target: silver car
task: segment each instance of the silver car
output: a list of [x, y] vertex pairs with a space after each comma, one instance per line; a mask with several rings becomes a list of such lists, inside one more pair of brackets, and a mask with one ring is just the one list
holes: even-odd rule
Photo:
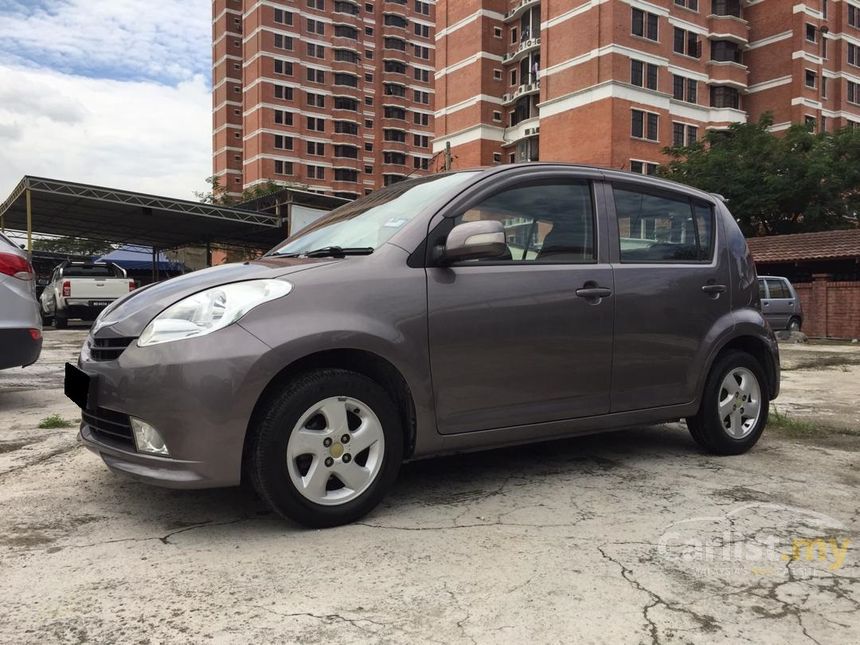
[[34, 363], [38, 359], [42, 345], [42, 325], [36, 295], [35, 273], [26, 253], [4, 235], [0, 233], [0, 369], [24, 366]]
[[803, 314], [800, 301], [794, 288], [787, 278], [775, 276], [759, 276], [758, 281], [762, 310], [765, 318], [774, 330], [787, 329], [793, 331], [800, 331], [803, 323]]

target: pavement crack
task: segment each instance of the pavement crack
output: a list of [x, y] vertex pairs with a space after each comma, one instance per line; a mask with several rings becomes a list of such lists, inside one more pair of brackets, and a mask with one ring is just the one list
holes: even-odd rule
[[369, 618], [351, 618], [338, 613], [318, 614], [310, 612], [279, 612], [269, 608], [258, 605], [249, 605], [250, 607], [284, 618], [309, 618], [327, 623], [338, 622], [348, 624], [364, 632], [378, 633], [359, 623], [369, 623], [376, 626], [383, 627], [389, 627], [395, 623], [379, 621]]

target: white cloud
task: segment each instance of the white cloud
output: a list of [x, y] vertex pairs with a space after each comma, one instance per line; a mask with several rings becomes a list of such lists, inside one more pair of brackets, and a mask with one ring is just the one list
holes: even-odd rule
[[205, 178], [211, 174], [211, 94], [207, 82], [199, 75], [171, 86], [149, 81], [117, 81], [0, 64], [0, 201], [5, 198], [23, 175], [28, 174], [193, 199], [193, 191], [205, 189]]
[[151, 79], [172, 83], [208, 73], [211, 38], [211, 0], [179, 0], [155, 2], [148, 0], [46, 0], [37, 1], [4, 0], [0, 9], [0, 52], [6, 62], [19, 65], [33, 65], [85, 76], [131, 79]]

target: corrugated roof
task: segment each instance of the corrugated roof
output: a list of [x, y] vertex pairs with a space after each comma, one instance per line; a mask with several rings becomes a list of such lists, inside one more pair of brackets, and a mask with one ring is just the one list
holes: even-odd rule
[[807, 260], [822, 260], [844, 258], [860, 258], [860, 229], [850, 229], [819, 232], [749, 238], [748, 244], [756, 263], [777, 263]]

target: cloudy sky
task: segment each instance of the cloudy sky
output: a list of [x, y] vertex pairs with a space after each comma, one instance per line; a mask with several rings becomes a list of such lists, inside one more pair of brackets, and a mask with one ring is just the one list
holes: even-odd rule
[[0, 202], [4, 199], [24, 174], [28, 174], [148, 192], [193, 199], [193, 191], [205, 189], [205, 178], [211, 174], [211, 100], [210, 96], [211, 0], [0, 0]]

